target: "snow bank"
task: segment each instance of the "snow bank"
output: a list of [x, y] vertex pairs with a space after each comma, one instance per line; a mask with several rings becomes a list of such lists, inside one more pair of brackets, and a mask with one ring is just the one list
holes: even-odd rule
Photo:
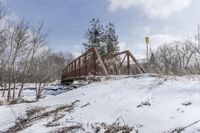
[[[27, 107], [34, 106], [51, 107], [64, 104], [69, 104], [76, 100], [80, 100], [73, 111], [58, 121], [61, 125], [65, 125], [70, 121], [82, 123], [86, 130], [91, 131], [87, 124], [106, 122], [105, 123], [111, 124], [119, 118], [123, 118], [123, 121], [131, 127], [133, 126], [143, 133], [152, 133], [169, 132], [177, 128], [186, 126], [196, 121], [200, 120], [200, 81], [196, 76], [190, 77], [177, 77], [163, 78], [158, 76], [154, 76], [143, 75], [143, 76], [125, 77], [113, 80], [109, 80], [84, 86], [77, 89], [54, 96], [49, 96], [35, 103], [12, 105], [13, 110], [15, 111], [17, 116], [23, 115]], [[15, 118], [9, 106], [0, 106], [0, 131], [6, 131], [8, 128], [13, 126], [15, 122]], [[47, 120], [42, 120], [21, 131], [22, 133], [27, 132], [34, 132], [37, 127], [37, 132], [46, 132], [50, 130], [44, 126]], [[185, 129], [185, 132], [196, 132], [200, 130], [200, 123], [197, 123]]]

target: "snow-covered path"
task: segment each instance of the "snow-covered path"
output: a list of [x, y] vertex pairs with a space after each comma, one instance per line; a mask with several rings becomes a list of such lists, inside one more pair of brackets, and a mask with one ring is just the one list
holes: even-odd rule
[[[154, 77], [145, 75], [138, 77], [132, 77], [120, 79], [103, 81], [104, 82], [95, 83], [55, 96], [49, 96], [35, 103], [12, 105], [13, 110], [15, 111], [17, 116], [24, 115], [27, 108], [33, 106], [52, 107], [71, 103], [77, 100], [81, 100], [76, 105], [74, 111], [66, 114], [63, 118], [58, 121], [58, 123], [62, 123], [61, 126], [66, 124], [69, 121], [82, 123], [86, 130], [92, 132], [88, 125], [99, 122], [100, 123], [104, 122], [110, 124], [114, 122], [119, 118], [123, 119], [125, 123], [131, 127], [133, 126], [143, 133], [156, 133], [173, 131], [173, 129], [186, 126], [196, 121], [200, 120], [200, 80], [196, 77], [173, 77], [166, 79], [167, 78]], [[0, 106], [0, 131], [6, 131], [15, 124], [15, 118], [9, 106]], [[21, 131], [22, 133], [37, 132], [45, 133], [59, 127], [48, 128], [44, 126], [49, 120], [42, 120]], [[185, 132], [200, 132], [200, 122], [185, 129]]]

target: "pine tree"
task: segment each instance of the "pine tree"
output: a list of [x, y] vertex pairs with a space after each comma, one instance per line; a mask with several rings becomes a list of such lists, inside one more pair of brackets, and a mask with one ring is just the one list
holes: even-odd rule
[[108, 57], [113, 54], [117, 52], [119, 52], [119, 45], [118, 47], [119, 43], [118, 40], [118, 36], [117, 36], [115, 31], [115, 27], [113, 23], [109, 23], [106, 27], [105, 35], [106, 51]]
[[106, 31], [103, 26], [100, 22], [99, 19], [92, 19], [90, 22], [90, 28], [88, 28], [86, 32], [85, 37], [88, 41], [87, 43], [83, 43], [83, 45], [86, 51], [92, 47], [96, 47], [98, 51], [102, 57], [108, 57], [109, 59], [110, 55], [111, 55], [119, 51], [119, 47], [118, 36], [117, 36], [115, 31], [115, 27], [113, 23], [109, 23], [106, 27]]
[[83, 43], [83, 45], [85, 49], [86, 50], [90, 49], [92, 47], [96, 47], [100, 54], [102, 55], [106, 53], [105, 50], [104, 35], [104, 29], [99, 20], [100, 19], [93, 19], [90, 21], [90, 25], [91, 27], [87, 29], [85, 36], [85, 37], [88, 41], [87, 43]]

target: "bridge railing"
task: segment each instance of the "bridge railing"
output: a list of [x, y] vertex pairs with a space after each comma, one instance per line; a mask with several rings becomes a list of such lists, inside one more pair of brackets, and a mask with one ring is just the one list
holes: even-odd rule
[[144, 73], [146, 72], [142, 65], [140, 65], [140, 64], [129, 50], [125, 50], [127, 51], [123, 51], [115, 54], [110, 57], [109, 58], [108, 60], [104, 59], [104, 62], [110, 76], [111, 74], [114, 75], [127, 75], [131, 74]]
[[71, 80], [85, 77], [89, 75], [108, 75], [108, 73], [100, 56], [96, 48], [92, 48], [77, 58], [75, 59], [69, 64], [67, 66], [63, 71], [62, 76], [62, 81], [65, 80]]
[[128, 50], [117, 53], [108, 57], [102, 58], [99, 54], [96, 48], [93, 47], [86, 52], [82, 54], [82, 55], [75, 59], [69, 64], [66, 66], [67, 67], [63, 70], [61, 82], [68, 81], [72, 81], [77, 79], [81, 79], [85, 78], [89, 76], [98, 76], [117, 75], [122, 75], [131, 74], [144, 73], [146, 72], [144, 68], [138, 62], [131, 52], [129, 51]]

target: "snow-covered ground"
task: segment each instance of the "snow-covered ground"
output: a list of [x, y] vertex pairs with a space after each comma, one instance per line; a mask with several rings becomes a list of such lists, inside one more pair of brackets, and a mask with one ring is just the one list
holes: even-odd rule
[[[133, 133], [137, 130], [142, 133], [149, 133], [174, 132], [179, 129], [184, 129], [184, 132], [188, 133], [195, 132], [200, 132], [200, 108], [200, 78], [197, 76], [171, 77], [152, 76], [146, 75], [140, 75], [142, 76], [126, 77], [106, 80], [106, 81], [95, 83], [85, 86], [57, 95], [49, 95], [45, 98], [35, 103], [26, 103], [7, 106], [9, 105], [0, 106], [0, 132], [4, 132], [15, 125], [17, 122], [15, 117], [25, 117], [26, 110], [36, 107], [44, 107], [44, 109], [39, 112], [39, 115], [43, 116], [44, 112], [49, 112], [53, 114], [39, 119], [35, 119], [26, 126], [22, 124], [23, 129], [17, 130], [21, 133], [28, 133], [33, 132], [42, 133], [54, 131], [63, 127], [68, 127], [78, 123], [82, 128], [76, 132], [94, 132], [94, 126], [102, 126], [102, 123], [111, 124], [119, 120], [122, 123], [126, 124], [130, 127], [134, 127]], [[51, 111], [65, 105], [67, 107], [57, 112]], [[71, 105], [73, 102], [73, 107], [69, 112], [69, 108], [67, 105]], [[50, 122], [54, 123], [53, 126], [46, 126]], [[63, 116], [54, 121], [55, 116]], [[104, 129], [100, 127], [100, 132], [104, 132]]]
[[[43, 97], [50, 95], [57, 95], [72, 89], [68, 86], [61, 85], [59, 81], [55, 81], [55, 82], [47, 84], [44, 88], [42, 92], [42, 96], [45, 96]], [[34, 83], [26, 83], [24, 86], [24, 88], [22, 92], [22, 98], [25, 100], [32, 101], [30, 100], [35, 100], [36, 98], [36, 84]], [[5, 97], [1, 97], [3, 92], [3, 90], [1, 90], [0, 93], [0, 100], [4, 101], [6, 100], [7, 92], [6, 90], [5, 94]], [[19, 91], [19, 89], [21, 85], [17, 83], [16, 86], [17, 90], [16, 88], [15, 93], [17, 95]], [[11, 88], [13, 87], [12, 85]], [[12, 90], [11, 93], [13, 92]]]

